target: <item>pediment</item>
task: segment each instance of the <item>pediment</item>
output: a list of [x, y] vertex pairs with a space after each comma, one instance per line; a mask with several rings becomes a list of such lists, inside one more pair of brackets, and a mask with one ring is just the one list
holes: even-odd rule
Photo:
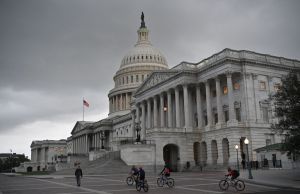
[[158, 84], [170, 78], [171, 77], [175, 76], [178, 72], [176, 71], [169, 71], [167, 72], [153, 72], [145, 81], [141, 86], [137, 89], [136, 94], [138, 94]]
[[73, 128], [73, 129], [71, 133], [72, 135], [80, 131], [86, 127], [92, 124], [94, 122], [81, 121], [77, 121], [74, 127]]

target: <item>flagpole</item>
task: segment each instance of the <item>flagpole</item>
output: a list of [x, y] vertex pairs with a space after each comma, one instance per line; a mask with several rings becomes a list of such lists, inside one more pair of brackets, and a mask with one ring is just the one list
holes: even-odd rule
[[83, 110], [83, 122], [84, 120], [84, 97], [82, 102]]

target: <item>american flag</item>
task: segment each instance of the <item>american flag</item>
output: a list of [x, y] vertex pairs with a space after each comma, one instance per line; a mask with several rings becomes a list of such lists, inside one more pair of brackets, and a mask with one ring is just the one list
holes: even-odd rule
[[83, 100], [83, 104], [84, 106], [89, 107], [89, 103], [85, 100]]

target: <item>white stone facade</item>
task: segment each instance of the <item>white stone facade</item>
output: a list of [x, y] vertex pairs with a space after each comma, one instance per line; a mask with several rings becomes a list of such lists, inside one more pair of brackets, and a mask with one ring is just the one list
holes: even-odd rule
[[[239, 146], [239, 158], [245, 158], [246, 153], [245, 138], [249, 138], [249, 156], [252, 161], [257, 161], [255, 149], [265, 146], [268, 142], [275, 143], [281, 142], [282, 137], [274, 135], [270, 129], [270, 123], [275, 120], [272, 103], [268, 101], [268, 97], [277, 90], [283, 76], [294, 70], [300, 70], [300, 64], [299, 60], [294, 60], [242, 50], [225, 49], [198, 63], [184, 62], [168, 70], [166, 61], [162, 54], [149, 45], [147, 28], [138, 29], [139, 40], [134, 49], [123, 58], [120, 68], [114, 77], [115, 87], [109, 93], [109, 117], [97, 122], [77, 122], [72, 132], [73, 154], [86, 154], [91, 150], [120, 150], [122, 159], [129, 164], [133, 164], [136, 159], [136, 164], [163, 166], [167, 162], [176, 170], [182, 170], [188, 163], [192, 166], [209, 166], [214, 167], [232, 165], [236, 164], [236, 154], [235, 145]], [[140, 133], [141, 142], [134, 143], [137, 138], [137, 133]], [[141, 150], [152, 153], [144, 157]], [[140, 124], [141, 131], [136, 130], [136, 124]]]

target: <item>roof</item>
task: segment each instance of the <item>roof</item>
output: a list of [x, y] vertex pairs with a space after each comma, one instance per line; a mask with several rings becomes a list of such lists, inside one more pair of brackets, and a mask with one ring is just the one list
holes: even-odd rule
[[255, 149], [256, 152], [268, 151], [281, 150], [282, 150], [282, 147], [283, 143], [278, 143], [269, 145], [259, 148]]

